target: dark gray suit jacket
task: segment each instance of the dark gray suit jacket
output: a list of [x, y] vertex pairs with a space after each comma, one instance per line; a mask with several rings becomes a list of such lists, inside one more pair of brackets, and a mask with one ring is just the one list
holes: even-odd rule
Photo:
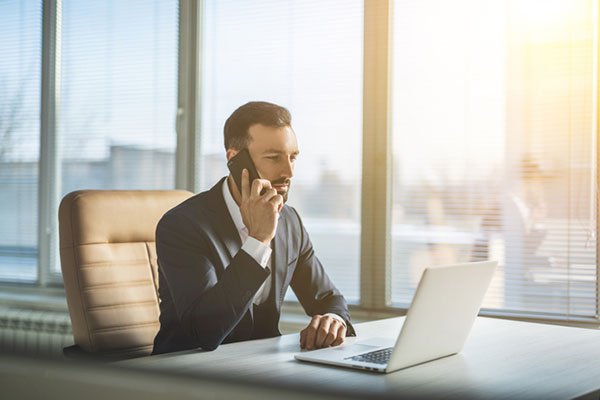
[[223, 343], [280, 335], [278, 325], [281, 306], [287, 287], [291, 286], [308, 315], [336, 313], [346, 321], [348, 335], [354, 335], [345, 299], [328, 277], [315, 254], [308, 235], [295, 208], [286, 205], [282, 208], [275, 237], [273, 241], [272, 266], [275, 271], [268, 300], [260, 309], [260, 315], [252, 303], [254, 295], [270, 273], [242, 249], [239, 234], [229, 213], [222, 194], [223, 177], [211, 190], [194, 196], [167, 212], [158, 223], [156, 234], [156, 246], [158, 258], [160, 307], [160, 329], [154, 341], [153, 354], [163, 353], [201, 347], [206, 350], [213, 350]]

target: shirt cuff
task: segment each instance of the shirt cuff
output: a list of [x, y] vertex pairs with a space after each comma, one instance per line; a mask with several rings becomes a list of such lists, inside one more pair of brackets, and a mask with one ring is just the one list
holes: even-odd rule
[[261, 267], [266, 268], [269, 259], [271, 255], [272, 249], [268, 246], [263, 243], [252, 237], [248, 237], [241, 249], [250, 255]]
[[347, 326], [345, 320], [340, 316], [334, 313], [327, 313], [323, 315], [325, 316], [329, 316], [339, 321], [347, 328]]

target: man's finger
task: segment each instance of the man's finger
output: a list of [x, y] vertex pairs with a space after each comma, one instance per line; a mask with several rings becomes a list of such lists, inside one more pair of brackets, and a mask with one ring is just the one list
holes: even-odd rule
[[306, 329], [305, 329], [300, 332], [300, 346], [301, 348], [305, 348], [306, 346]]
[[332, 318], [328, 316], [327, 316], [320, 319], [320, 323], [318, 328], [317, 330], [317, 334], [315, 342], [315, 347], [318, 348], [324, 347], [324, 345], [323, 344], [330, 329]]
[[243, 200], [247, 199], [250, 195], [250, 191], [249, 174], [247, 169], [243, 169], [242, 171], [241, 180], [242, 185], [241, 186], [241, 192], [242, 200]]
[[262, 196], [265, 201], [271, 201], [276, 195], [277, 197], [277, 192], [275, 189], [271, 188], [272, 189], [267, 189], [263, 195]]
[[337, 338], [338, 331], [339, 331], [342, 326], [342, 325], [338, 320], [334, 319], [332, 320], [329, 329], [329, 331], [326, 336], [324, 341], [323, 342], [322, 347], [327, 347], [331, 345]]
[[340, 345], [344, 342], [346, 334], [347, 328], [342, 324], [341, 328], [338, 330], [337, 334], [337, 338], [333, 341], [332, 346], [336, 346]]
[[275, 190], [275, 194], [271, 197], [269, 199], [277, 208], [278, 212], [279, 211], [283, 204], [283, 196], [279, 195]]
[[253, 197], [260, 197], [261, 195], [261, 191], [264, 189], [271, 189], [271, 185], [270, 181], [263, 179], [254, 179], [252, 183], [250, 195]]
[[306, 348], [310, 350], [311, 350], [315, 348], [315, 339], [317, 331], [317, 329], [319, 325], [319, 320], [322, 316], [314, 316], [313, 318], [306, 329], [307, 330], [306, 337]]

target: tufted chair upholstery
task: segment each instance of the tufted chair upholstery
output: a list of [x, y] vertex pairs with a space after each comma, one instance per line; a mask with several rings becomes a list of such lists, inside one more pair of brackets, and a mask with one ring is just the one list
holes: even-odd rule
[[157, 223], [165, 212], [190, 197], [192, 193], [185, 191], [118, 191], [84, 190], [70, 193], [63, 198], [59, 208], [60, 253], [63, 278], [75, 343], [82, 351], [121, 358], [151, 354], [154, 337], [159, 329], [159, 312], [157, 262], [155, 244], [155, 231]]

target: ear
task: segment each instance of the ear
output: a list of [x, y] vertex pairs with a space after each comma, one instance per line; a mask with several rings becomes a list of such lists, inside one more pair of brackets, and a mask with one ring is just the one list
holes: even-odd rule
[[231, 148], [226, 150], [226, 157], [227, 161], [228, 161], [239, 153], [239, 151], [235, 149]]

